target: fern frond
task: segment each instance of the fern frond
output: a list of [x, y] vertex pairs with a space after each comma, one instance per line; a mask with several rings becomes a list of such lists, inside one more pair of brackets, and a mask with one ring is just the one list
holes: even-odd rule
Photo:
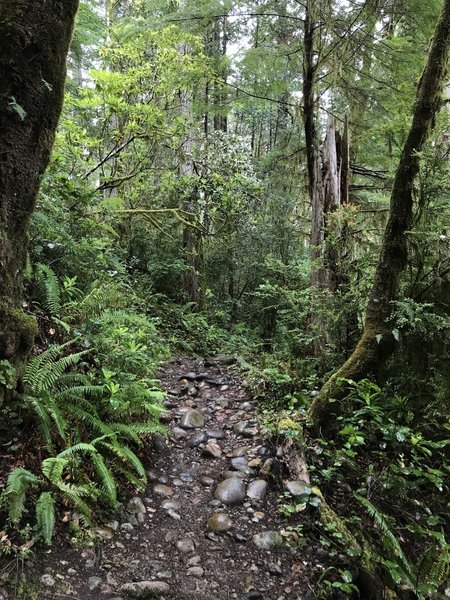
[[117, 506], [117, 491], [114, 478], [103, 457], [100, 453], [90, 455], [97, 473], [101, 481], [105, 499], [109, 505], [113, 508]]
[[85, 350], [69, 354], [58, 359], [61, 353], [68, 345], [74, 343], [71, 341], [66, 344], [51, 346], [40, 355], [32, 359], [28, 364], [25, 370], [23, 378], [24, 383], [28, 385], [35, 394], [50, 391], [63, 376], [66, 370], [75, 366], [90, 350]]
[[36, 516], [38, 528], [42, 535], [45, 543], [50, 546], [53, 535], [55, 523], [55, 500], [51, 492], [43, 492], [38, 499], [36, 506]]
[[78, 398], [82, 398], [86, 396], [90, 397], [95, 398], [101, 397], [105, 391], [105, 387], [102, 385], [95, 385], [88, 384], [84, 385], [68, 386], [57, 392], [57, 398], [63, 400], [67, 399], [71, 400], [75, 400]]
[[36, 415], [37, 419], [37, 424], [40, 429], [46, 445], [49, 450], [53, 452], [53, 444], [51, 432], [51, 420], [49, 415], [47, 409], [41, 399], [35, 397], [29, 396], [25, 396], [25, 401], [29, 403]]
[[57, 459], [63, 459], [67, 457], [71, 458], [76, 454], [81, 452], [85, 452], [91, 454], [96, 454], [98, 451], [92, 444], [80, 442], [80, 443], [74, 445], [67, 448], [58, 454]]
[[411, 584], [414, 580], [414, 571], [412, 566], [406, 557], [397, 538], [391, 528], [386, 516], [374, 505], [366, 498], [355, 493], [356, 498], [367, 511], [378, 527], [380, 531], [384, 548], [392, 559], [396, 562], [403, 575]]
[[59, 315], [61, 309], [60, 286], [56, 274], [49, 266], [41, 263], [38, 263], [35, 268], [35, 275], [41, 294], [43, 297], [43, 302], [44, 306], [50, 315], [60, 316]]
[[33, 474], [33, 473], [22, 467], [18, 467], [9, 474], [6, 487], [5, 494], [7, 505], [9, 518], [12, 523], [16, 525], [19, 523], [23, 513], [27, 491], [31, 487], [40, 483], [41, 482], [40, 478]]
[[113, 445], [115, 453], [126, 462], [134, 468], [138, 475], [143, 481], [145, 484], [147, 481], [147, 475], [144, 467], [142, 463], [135, 453], [126, 445], [119, 442]]
[[127, 481], [135, 486], [136, 488], [144, 490], [145, 488], [145, 483], [143, 483], [142, 479], [138, 478], [134, 473], [122, 465], [115, 463], [115, 471], [122, 474]]
[[62, 475], [65, 468], [68, 465], [69, 461], [63, 457], [60, 456], [48, 458], [42, 461], [41, 469], [44, 475], [48, 478], [50, 482], [56, 485], [62, 480]]
[[423, 554], [416, 567], [418, 588], [421, 591], [429, 592], [437, 589], [448, 581], [450, 573], [450, 549], [448, 545], [443, 546], [434, 542]]
[[90, 521], [92, 512], [88, 504], [83, 499], [83, 497], [90, 496], [92, 500], [92, 490], [85, 486], [77, 486], [61, 481], [55, 486], [59, 489], [66, 501], [70, 501], [76, 509], [81, 513]]

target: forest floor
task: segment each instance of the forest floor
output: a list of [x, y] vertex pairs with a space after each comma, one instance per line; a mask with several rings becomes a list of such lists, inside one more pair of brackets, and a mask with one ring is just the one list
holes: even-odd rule
[[[118, 600], [159, 597], [169, 600], [227, 600], [234, 599], [295, 600], [315, 598], [313, 583], [324, 568], [325, 557], [322, 548], [296, 544], [296, 536], [278, 510], [278, 499], [283, 490], [282, 480], [273, 476], [273, 464], [282, 451], [265, 436], [254, 404], [242, 376], [224, 357], [216, 360], [177, 359], [162, 366], [159, 376], [167, 393], [166, 407], [169, 411], [161, 417], [170, 430], [167, 438], [159, 437], [150, 454], [149, 485], [145, 492], [130, 498], [121, 512], [91, 532], [90, 546], [82, 541], [68, 543], [67, 536], [58, 536], [52, 548], [37, 550], [22, 569], [26, 582], [19, 598], [56, 600], [65, 598]], [[14, 592], [0, 589], [0, 599], [16, 597]], [[10, 585], [21, 567], [16, 564], [16, 574], [11, 572]]]

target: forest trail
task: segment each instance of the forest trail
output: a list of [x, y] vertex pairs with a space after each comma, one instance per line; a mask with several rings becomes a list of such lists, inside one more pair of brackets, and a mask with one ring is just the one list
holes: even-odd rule
[[[178, 359], [163, 366], [159, 375], [167, 393], [165, 421], [170, 431], [167, 439], [158, 438], [152, 460], [148, 487], [145, 492], [131, 499], [123, 512], [107, 525], [96, 530], [95, 545], [89, 549], [62, 547], [58, 541], [47, 553], [36, 553], [32, 574], [39, 583], [39, 594], [26, 597], [57, 600], [63, 598], [119, 600], [160, 597], [167, 600], [257, 600], [302, 600], [315, 597], [311, 583], [323, 567], [317, 549], [296, 544], [285, 530], [286, 522], [277, 510], [277, 499], [282, 491], [275, 479], [266, 472], [277, 451], [276, 445], [270, 446], [263, 437], [254, 406], [240, 375], [224, 356], [214, 360]], [[221, 493], [223, 502], [216, 498]]]

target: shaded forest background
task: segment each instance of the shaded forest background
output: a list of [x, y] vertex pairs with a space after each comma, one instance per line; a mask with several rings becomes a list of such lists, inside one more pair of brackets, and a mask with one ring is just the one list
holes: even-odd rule
[[[450, 552], [445, 534], [448, 486], [450, 274], [450, 116], [447, 91], [420, 157], [420, 168], [413, 187], [413, 221], [403, 237], [407, 250], [398, 290], [380, 329], [372, 332], [380, 351], [364, 376], [339, 382], [339, 411], [329, 404], [329, 419], [316, 419], [310, 408], [325, 382], [349, 358], [364, 329], [365, 314], [389, 212], [394, 176], [410, 129], [416, 94], [442, 5], [441, 1], [391, 0], [245, 1], [89, 0], [80, 3], [69, 53], [64, 107], [51, 159], [43, 178], [30, 224], [23, 308], [39, 325], [32, 356], [26, 366], [16, 364], [4, 352], [0, 364], [3, 402], [0, 429], [19, 457], [2, 501], [12, 526], [21, 524], [26, 503], [36, 503], [37, 532], [49, 544], [57, 521], [56, 502], [70, 503], [89, 520], [97, 501], [115, 507], [122, 488], [142, 486], [146, 476], [140, 457], [142, 440], [162, 428], [158, 419], [163, 398], [156, 376], [159, 363], [172, 354], [208, 356], [220, 352], [237, 356], [255, 396], [260, 398], [261, 414], [269, 435], [302, 439], [313, 483], [362, 547], [370, 546], [370, 568], [399, 594], [402, 587], [424, 599], [444, 591]], [[327, 535], [337, 563], [329, 582], [331, 593], [355, 593], [339, 552], [341, 528], [328, 524]], [[17, 96], [8, 104], [18, 122], [27, 123], [28, 99]], [[21, 544], [10, 533], [0, 543], [8, 552]], [[315, 508], [309, 499], [293, 510], [290, 517]], [[30, 457], [30, 442], [43, 450]]]

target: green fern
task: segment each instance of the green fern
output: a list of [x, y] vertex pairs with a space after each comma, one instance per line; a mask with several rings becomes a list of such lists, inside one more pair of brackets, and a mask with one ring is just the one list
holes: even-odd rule
[[36, 504], [36, 519], [39, 531], [40, 531], [46, 544], [51, 545], [55, 524], [55, 499], [51, 492], [42, 492]]
[[41, 469], [43, 473], [48, 479], [52, 484], [58, 484], [62, 479], [62, 475], [69, 461], [60, 455], [56, 457], [47, 458], [42, 462]]
[[47, 265], [39, 263], [35, 267], [35, 278], [37, 282], [39, 291], [41, 295], [45, 309], [46, 309], [51, 316], [59, 316], [61, 308], [60, 286], [55, 272]]
[[8, 477], [5, 493], [8, 510], [9, 518], [12, 523], [16, 525], [20, 522], [24, 509], [26, 497], [26, 494], [29, 488], [38, 484], [41, 482], [40, 478], [24, 468], [18, 467], [12, 471]]
[[26, 367], [23, 378], [24, 383], [32, 389], [35, 394], [45, 392], [51, 390], [59, 381], [63, 376], [66, 370], [72, 368], [78, 364], [83, 356], [84, 356], [90, 351], [86, 350], [77, 352], [57, 358], [65, 347], [69, 345], [69, 344], [52, 346], [40, 355], [31, 360]]
[[114, 509], [117, 505], [117, 491], [114, 478], [105, 461], [102, 455], [97, 453], [91, 455], [91, 458], [99, 478], [102, 484], [103, 495], [107, 503]]
[[421, 558], [418, 562], [416, 569], [417, 590], [425, 595], [436, 591], [441, 586], [447, 583], [450, 575], [450, 545], [445, 542], [444, 535], [439, 544], [436, 541], [427, 548], [422, 554]]
[[386, 516], [374, 505], [367, 499], [355, 493], [356, 498], [367, 511], [378, 527], [381, 534], [383, 545], [388, 554], [390, 559], [396, 563], [404, 578], [411, 584], [414, 582], [414, 571], [413, 567], [405, 555], [397, 538], [391, 528]]

